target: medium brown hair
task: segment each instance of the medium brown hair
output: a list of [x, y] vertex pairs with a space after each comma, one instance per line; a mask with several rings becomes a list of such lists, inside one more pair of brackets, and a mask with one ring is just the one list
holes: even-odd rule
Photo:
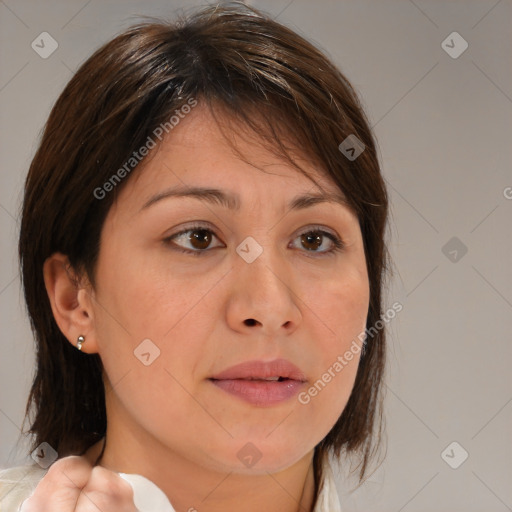
[[[164, 123], [190, 98], [221, 110], [251, 129], [274, 150], [295, 165], [285, 140], [290, 140], [338, 186], [358, 218], [362, 234], [370, 286], [367, 328], [372, 327], [381, 316], [383, 280], [388, 267], [385, 234], [388, 209], [388, 199], [377, 156], [375, 140], [357, 94], [343, 74], [320, 51], [302, 37], [254, 8], [240, 4], [209, 7], [175, 22], [153, 21], [135, 25], [99, 49], [79, 68], [54, 105], [26, 179], [19, 245], [19, 254], [25, 297], [37, 348], [37, 367], [26, 409], [25, 421], [34, 414], [28, 434], [34, 434], [32, 449], [46, 441], [62, 456], [82, 453], [105, 435], [107, 418], [100, 355], [81, 353], [69, 343], [55, 323], [43, 278], [43, 262], [56, 251], [67, 255], [72, 269], [85, 273], [94, 287], [94, 272], [99, 250], [100, 234], [106, 215], [129, 176], [118, 182], [100, 201], [95, 194], [163, 122]], [[364, 346], [350, 399], [334, 427], [315, 448], [314, 469], [317, 495], [322, 482], [322, 462], [330, 454], [358, 455], [361, 482], [382, 438], [382, 392], [385, 361], [385, 329], [380, 329]], [[337, 147], [351, 134], [365, 144], [363, 153], [351, 160]]]

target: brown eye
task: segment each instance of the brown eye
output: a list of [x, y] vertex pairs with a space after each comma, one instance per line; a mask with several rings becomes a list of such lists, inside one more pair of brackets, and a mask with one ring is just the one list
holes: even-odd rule
[[188, 238], [191, 244], [194, 248], [199, 250], [203, 249], [207, 249], [210, 244], [212, 240], [212, 233], [208, 230], [202, 229], [197, 230], [191, 230]]
[[212, 230], [203, 226], [193, 226], [191, 227], [164, 239], [164, 243], [181, 252], [192, 254], [197, 256], [208, 252], [212, 249], [218, 247], [222, 247], [222, 244], [212, 245], [213, 240], [218, 238]]
[[324, 237], [320, 234], [314, 233], [307, 233], [302, 235], [301, 236], [301, 242], [304, 248], [308, 250], [317, 250], [321, 245]]
[[[211, 229], [199, 225], [191, 227], [164, 239], [164, 243], [171, 246], [175, 250], [196, 256], [205, 255], [212, 249], [222, 247], [222, 244], [212, 245], [213, 240], [218, 238]], [[344, 242], [334, 234], [322, 229], [311, 229], [297, 236], [295, 240], [300, 240], [298, 248], [316, 255], [325, 255], [333, 253], [344, 248]]]
[[299, 244], [295, 246], [300, 249], [304, 249], [308, 252], [315, 254], [322, 255], [333, 253], [344, 248], [344, 244], [342, 240], [332, 233], [319, 228], [317, 229], [311, 229], [297, 236], [296, 240], [300, 239]]

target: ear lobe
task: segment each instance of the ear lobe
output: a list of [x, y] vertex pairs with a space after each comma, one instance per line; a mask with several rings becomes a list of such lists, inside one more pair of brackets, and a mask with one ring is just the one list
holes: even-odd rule
[[79, 335], [86, 337], [81, 352], [94, 353], [98, 351], [96, 335], [94, 328], [92, 301], [90, 297], [90, 293], [82, 283], [76, 273], [72, 268], [66, 255], [59, 253], [55, 253], [44, 262], [43, 271], [45, 285], [55, 320], [61, 331], [75, 348]]

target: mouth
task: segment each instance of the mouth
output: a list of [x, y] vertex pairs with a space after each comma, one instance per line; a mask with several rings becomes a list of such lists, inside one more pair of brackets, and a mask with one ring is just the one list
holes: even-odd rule
[[265, 380], [275, 381], [292, 380], [302, 382], [306, 381], [304, 373], [296, 366], [286, 359], [277, 359], [267, 362], [258, 360], [248, 361], [242, 363], [231, 367], [211, 377], [212, 380]]
[[239, 380], [250, 381], [271, 382], [281, 382], [285, 381], [296, 380], [280, 376], [273, 376], [275, 377], [270, 377], [266, 378], [260, 377], [239, 378], [229, 379], [225, 379], [211, 378], [209, 379], [213, 381], [230, 380]]
[[[254, 377], [242, 379], [234, 379], [237, 380], [249, 380], [268, 381], [277, 381], [281, 382], [285, 380], [291, 380], [289, 379], [284, 377], [278, 376], [273, 377], [264, 378], [258, 377]], [[214, 380], [223, 380], [221, 379], [211, 379]]]
[[248, 361], [232, 367], [219, 373], [208, 379], [218, 388], [235, 397], [256, 406], [271, 406], [279, 404], [288, 400], [295, 395], [304, 386], [306, 379], [302, 371], [285, 359], [279, 359], [270, 362], [258, 361]]

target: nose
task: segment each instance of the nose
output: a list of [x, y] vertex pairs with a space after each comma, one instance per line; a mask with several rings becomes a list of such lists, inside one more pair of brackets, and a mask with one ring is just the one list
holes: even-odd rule
[[299, 306], [301, 302], [299, 297], [294, 292], [294, 281], [297, 277], [290, 266], [276, 257], [270, 258], [270, 250], [266, 250], [257, 258], [249, 264], [237, 255], [231, 276], [232, 282], [227, 308], [227, 322], [232, 329], [239, 332], [252, 332], [257, 329], [264, 336], [272, 337], [289, 335], [296, 330], [302, 320], [302, 314]]

